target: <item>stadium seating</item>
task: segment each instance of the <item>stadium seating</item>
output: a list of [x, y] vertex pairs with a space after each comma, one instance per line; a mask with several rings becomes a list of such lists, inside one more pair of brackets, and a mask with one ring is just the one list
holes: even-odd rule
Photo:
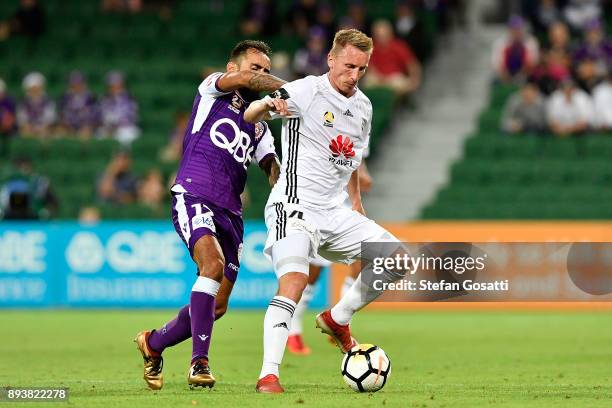
[[514, 86], [492, 85], [490, 103], [479, 117], [477, 132], [465, 141], [463, 157], [450, 168], [450, 182], [438, 192], [434, 202], [424, 208], [420, 217], [427, 219], [612, 219], [612, 167], [609, 162], [612, 155], [612, 134], [591, 134], [578, 138], [561, 139], [550, 136], [532, 135], [508, 136], [498, 130], [503, 106], [509, 95], [516, 90]]

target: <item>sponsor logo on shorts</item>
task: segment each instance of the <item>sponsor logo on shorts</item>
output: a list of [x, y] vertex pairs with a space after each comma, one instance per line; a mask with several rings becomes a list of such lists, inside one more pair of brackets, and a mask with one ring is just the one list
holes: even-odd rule
[[195, 230], [199, 228], [207, 228], [216, 233], [216, 230], [213, 218], [214, 213], [206, 205], [200, 204], [195, 204], [191, 206], [195, 209], [196, 213], [191, 220], [192, 226], [192, 230]]
[[239, 271], [239, 267], [237, 266], [232, 263], [228, 263], [227, 267], [228, 266], [231, 269], [237, 272]]
[[243, 249], [243, 243], [240, 243], [238, 248], [237, 255], [238, 261], [240, 261], [242, 257]]

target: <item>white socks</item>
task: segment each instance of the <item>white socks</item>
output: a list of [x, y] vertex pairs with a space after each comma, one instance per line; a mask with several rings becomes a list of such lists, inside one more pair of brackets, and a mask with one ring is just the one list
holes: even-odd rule
[[361, 283], [361, 275], [355, 279], [353, 284], [346, 292], [335, 306], [331, 310], [332, 319], [337, 323], [341, 325], [348, 325], [354, 313], [361, 309], [377, 297], [381, 293], [373, 293], [373, 291], [368, 291], [368, 286]]
[[312, 298], [314, 290], [313, 285], [308, 284], [304, 290], [302, 296], [295, 309], [291, 322], [291, 326], [289, 331], [289, 335], [295, 335], [303, 333], [303, 316], [308, 307], [309, 303]]
[[291, 324], [292, 317], [296, 308], [296, 303], [290, 299], [282, 296], [275, 296], [271, 301], [266, 312], [264, 320], [264, 352], [262, 369], [259, 378], [263, 378], [267, 375], [272, 374], [279, 376], [279, 366], [283, 357]]
[[214, 297], [216, 297], [218, 293], [220, 287], [220, 283], [212, 279], [202, 276], [198, 276], [192, 288], [192, 291], [206, 293]]
[[351, 276], [346, 276], [342, 284], [341, 289], [340, 296], [343, 297], [348, 291], [354, 283], [356, 279]]

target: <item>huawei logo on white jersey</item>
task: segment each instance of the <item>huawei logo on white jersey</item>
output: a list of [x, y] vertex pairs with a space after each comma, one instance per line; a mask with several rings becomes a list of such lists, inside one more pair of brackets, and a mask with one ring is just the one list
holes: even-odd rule
[[355, 155], [354, 144], [348, 136], [339, 135], [330, 141], [329, 148], [332, 153], [332, 157], [329, 158], [329, 161], [337, 165], [346, 166], [352, 166], [352, 159]]

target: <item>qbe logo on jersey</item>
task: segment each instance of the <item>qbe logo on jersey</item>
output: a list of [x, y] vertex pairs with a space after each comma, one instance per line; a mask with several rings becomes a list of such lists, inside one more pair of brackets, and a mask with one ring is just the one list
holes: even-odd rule
[[331, 157], [329, 157], [329, 161], [337, 165], [342, 166], [347, 166], [351, 167], [353, 163], [353, 159], [355, 155], [354, 147], [353, 143], [348, 136], [339, 135], [330, 141], [329, 147], [332, 153]]
[[[244, 169], [246, 170], [252, 158], [254, 148], [251, 144], [251, 139], [249, 135], [240, 129], [234, 121], [228, 118], [223, 118], [218, 120], [211, 126], [210, 133], [210, 138], [214, 145], [229, 152], [234, 158], [238, 162], [243, 164]], [[218, 130], [224, 124], [229, 126], [233, 131], [234, 137], [231, 142], [222, 132]]]

